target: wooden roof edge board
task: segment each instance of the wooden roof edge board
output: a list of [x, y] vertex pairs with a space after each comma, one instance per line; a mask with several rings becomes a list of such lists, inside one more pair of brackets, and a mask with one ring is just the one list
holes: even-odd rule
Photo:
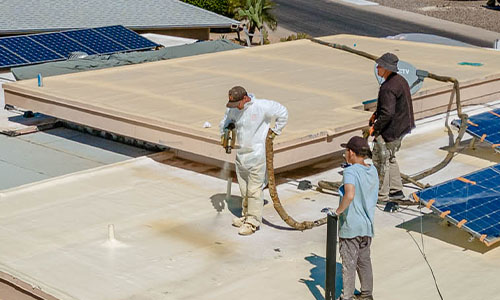
[[[19, 280], [20, 276], [12, 276], [10, 271], [5, 272], [0, 269], [0, 281], [4, 282], [9, 285], [27, 295], [36, 297], [36, 299], [45, 300], [60, 300], [44, 291], [40, 288], [38, 282], [36, 285], [32, 285], [20, 279]], [[27, 278], [24, 275], [23, 278]]]
[[[447, 85], [438, 87], [431, 89], [420, 90], [412, 96], [412, 100], [418, 100], [433, 94], [438, 94], [450, 92], [453, 88], [453, 83], [447, 81]], [[496, 81], [500, 81], [500, 73], [488, 75], [483, 78], [479, 79], [474, 79], [466, 81], [459, 81], [459, 85], [461, 90], [467, 88]], [[425, 79], [428, 80], [433, 80], [431, 79]]]
[[181, 132], [185, 135], [190, 135], [196, 138], [211, 141], [219, 142], [220, 137], [219, 136], [185, 127], [181, 125], [174, 124], [161, 120], [150, 118], [143, 118], [139, 116], [127, 113], [120, 112], [121, 115], [117, 115], [116, 111], [102, 107], [98, 107], [80, 102], [70, 100], [62, 99], [56, 96], [51, 96], [53, 99], [49, 99], [43, 95], [35, 92], [30, 92], [22, 89], [12, 88], [4, 89], [5, 95], [14, 94], [23, 97], [29, 97], [35, 99], [38, 101], [66, 107], [79, 111], [83, 111], [101, 115], [111, 118], [142, 125], [148, 127], [154, 127], [173, 132]]
[[[39, 101], [70, 107], [79, 110], [83, 110], [94, 113], [109, 116], [110, 118], [121, 119], [131, 122], [139, 123], [150, 128], [154, 126], [163, 130], [169, 130], [173, 132], [177, 132], [181, 131], [184, 135], [190, 135], [198, 139], [203, 139], [215, 143], [219, 143], [219, 136], [200, 130], [196, 130], [180, 125], [171, 123], [161, 120], [150, 118], [143, 118], [136, 115], [124, 113], [117, 115], [116, 111], [79, 102], [39, 93], [34, 89], [19, 85], [8, 83], [3, 85], [6, 95], [13, 93], [23, 96], [35, 98]], [[432, 96], [437, 96], [451, 92], [451, 87], [440, 87], [432, 90], [425, 91], [418, 96], [413, 98], [414, 102], [422, 101]], [[330, 136], [341, 135], [343, 131], [349, 131], [358, 128], [363, 128], [361, 124], [347, 124], [332, 131], [328, 131], [323, 135]], [[322, 135], [322, 130], [283, 144], [283, 147], [289, 147], [303, 142], [306, 140], [310, 141], [310, 137], [314, 138], [318, 135]], [[479, 86], [486, 83], [479, 80], [474, 80], [466, 82], [460, 89]], [[500, 81], [500, 74], [495, 76], [490, 76], [488, 82]], [[420, 116], [423, 109], [416, 109], [415, 113]], [[433, 107], [432, 111], [439, 111], [438, 107]], [[446, 109], [447, 102], [441, 106]], [[422, 117], [430, 116], [426, 112]], [[465, 103], [467, 99], [462, 98]], [[277, 150], [281, 147], [276, 147]], [[354, 107], [352, 110], [356, 111]], [[360, 112], [364, 111], [358, 110]]]
[[[293, 149], [321, 142], [330, 142], [331, 140], [340, 136], [348, 135], [354, 131], [360, 129], [365, 126], [360, 120], [359, 124], [348, 124], [344, 127], [328, 130], [320, 129], [320, 131], [298, 138], [288, 141], [278, 142], [275, 147], [277, 153], [289, 151]], [[200, 139], [197, 134], [191, 135], [180, 132], [181, 126], [174, 126], [170, 132], [178, 137], [176, 139], [183, 136], [193, 138], [196, 140], [204, 142], [209, 144], [216, 148], [219, 147], [219, 137], [214, 135], [213, 137], [204, 133]], [[421, 112], [416, 109], [416, 114], [419, 118], [428, 116], [445, 111], [446, 105]], [[137, 125], [146, 124], [146, 127], [159, 131], [165, 132], [167, 130], [162, 129], [161, 124], [151, 125], [149, 119], [138, 119], [140, 120], [135, 120]], [[158, 143], [169, 147], [176, 148], [176, 145], [172, 145], [166, 142], [155, 140], [146, 140], [154, 143]], [[115, 115], [111, 114], [112, 119], [124, 121], [130, 123], [128, 119], [117, 119]], [[9, 95], [9, 93], [13, 94], [7, 89], [6, 94]], [[114, 133], [130, 136], [119, 132]], [[219, 158], [224, 161], [229, 158]], [[131, 137], [140, 139], [140, 137], [132, 136]], [[445, 101], [447, 104], [447, 96], [445, 96]], [[108, 131], [113, 132], [113, 130], [107, 128]], [[180, 149], [183, 150], [189, 151], [189, 149]], [[20, 93], [18, 97], [23, 97]], [[46, 110], [45, 113], [51, 113]], [[76, 123], [81, 123], [76, 121], [72, 120]], [[65, 107], [70, 108], [67, 104]], [[97, 128], [101, 128], [100, 127], [93, 125]], [[23, 107], [22, 105], [18, 105], [19, 107]], [[61, 118], [65, 120], [69, 118]], [[322, 153], [320, 154], [324, 155], [327, 153]], [[50, 108], [51, 111], [55, 108]], [[329, 149], [332, 150], [339, 150], [337, 149]], [[93, 124], [86, 124], [91, 126]]]
[[[55, 115], [62, 119], [69, 119], [75, 123], [105, 130], [120, 135], [166, 146], [172, 149], [191, 153], [199, 157], [198, 161], [204, 162], [206, 157], [219, 162], [217, 166], [225, 162], [233, 163], [235, 152], [228, 156], [220, 145], [219, 136], [215, 139], [200, 139], [183, 133], [179, 131], [170, 131], [164, 130], [160, 127], [135, 125], [125, 119], [110, 118], [103, 114], [87, 113], [80, 110], [78, 114], [68, 106], [60, 106], [38, 101], [9, 92], [9, 102], [14, 105], [20, 107], [28, 106], [35, 110]], [[302, 162], [340, 150], [340, 144], [353, 135], [352, 131], [344, 133], [340, 132], [336, 134], [335, 138], [329, 138], [325, 132], [317, 134], [308, 135], [304, 138], [294, 139], [275, 144], [276, 154], [275, 165], [277, 169]]]
[[[52, 105], [60, 106], [69, 109], [77, 111], [86, 112], [120, 122], [141, 126], [165, 132], [169, 132], [176, 135], [192, 138], [212, 144], [219, 145], [220, 141], [220, 136], [204, 132], [200, 130], [195, 130], [177, 125], [173, 125], [167, 122], [150, 122], [157, 120], [143, 118], [132, 115], [125, 114], [118, 116], [112, 110], [104, 111], [99, 107], [99, 111], [92, 110], [92, 105], [71, 105], [49, 100], [43, 98], [15, 92], [8, 90], [6, 92], [7, 95], [17, 96], [25, 99], [32, 98], [32, 101], [43, 102]], [[276, 152], [286, 151], [288, 149], [302, 146], [308, 144], [337, 137], [351, 131], [359, 130], [364, 126], [362, 121], [355, 124], [350, 124], [334, 130], [323, 130], [305, 135], [305, 136], [277, 143], [275, 147]], [[15, 105], [19, 105], [10, 97], [9, 97]], [[62, 119], [67, 119], [61, 116], [57, 116]], [[99, 128], [105, 130], [107, 128]], [[169, 146], [167, 143], [165, 146]]]

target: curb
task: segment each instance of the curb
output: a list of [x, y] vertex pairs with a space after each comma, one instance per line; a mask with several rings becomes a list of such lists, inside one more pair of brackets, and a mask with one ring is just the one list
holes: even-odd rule
[[484, 29], [440, 19], [412, 12], [397, 9], [380, 5], [375, 5], [365, 6], [348, 3], [341, 0], [337, 0], [336, 3], [347, 6], [351, 8], [368, 12], [407, 22], [429, 27], [438, 30], [459, 35], [471, 40], [475, 40], [487, 47], [493, 47], [495, 40], [500, 38], [500, 33], [491, 31]]

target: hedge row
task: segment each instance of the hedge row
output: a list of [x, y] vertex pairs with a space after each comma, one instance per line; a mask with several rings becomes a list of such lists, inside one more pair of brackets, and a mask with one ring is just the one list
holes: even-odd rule
[[180, 0], [182, 1], [199, 7], [216, 13], [222, 15], [227, 16], [231, 16], [229, 10], [229, 1], [231, 0]]

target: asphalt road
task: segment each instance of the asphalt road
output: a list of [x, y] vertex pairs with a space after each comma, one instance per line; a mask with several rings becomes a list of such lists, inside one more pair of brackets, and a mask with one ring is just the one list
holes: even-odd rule
[[378, 37], [383, 37], [405, 33], [422, 33], [438, 35], [482, 47], [491, 47], [491, 43], [487, 43], [481, 40], [433, 28], [420, 24], [416, 24], [411, 22], [372, 13], [339, 3], [326, 0], [272, 0], [277, 4], [273, 11], [278, 20], [278, 24], [283, 27], [292, 31], [306, 33], [314, 37], [338, 34], [351, 34]]

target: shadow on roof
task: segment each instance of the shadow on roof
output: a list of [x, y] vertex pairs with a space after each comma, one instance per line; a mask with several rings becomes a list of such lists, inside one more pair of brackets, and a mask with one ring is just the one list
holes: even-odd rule
[[[428, 237], [434, 238], [461, 248], [465, 250], [469, 250], [483, 254], [497, 248], [500, 244], [500, 242], [490, 247], [487, 246], [476, 239], [471, 240], [471, 235], [465, 231], [458, 228], [450, 224], [445, 220], [433, 214], [426, 214], [421, 217], [417, 217], [408, 221], [402, 223], [395, 227], [409, 231], [408, 233], [414, 232], [415, 233], [420, 233], [422, 227], [423, 234]], [[415, 237], [419, 242], [420, 242], [419, 238]]]

